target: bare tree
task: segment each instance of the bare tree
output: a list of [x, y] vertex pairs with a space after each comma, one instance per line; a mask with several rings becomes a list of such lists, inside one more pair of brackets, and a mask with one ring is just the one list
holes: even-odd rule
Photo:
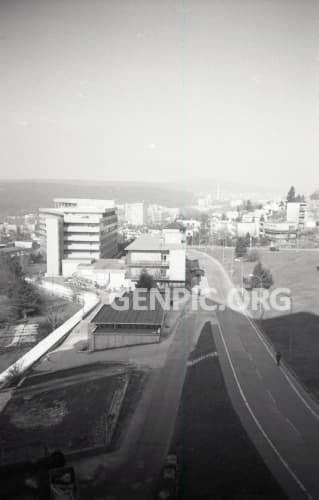
[[46, 315], [47, 320], [51, 327], [53, 332], [58, 326], [60, 326], [63, 321], [64, 311], [64, 304], [60, 303], [54, 303], [47, 308]]

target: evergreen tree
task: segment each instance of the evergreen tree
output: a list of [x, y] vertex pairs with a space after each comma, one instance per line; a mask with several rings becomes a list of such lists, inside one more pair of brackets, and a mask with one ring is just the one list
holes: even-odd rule
[[294, 202], [296, 200], [296, 196], [295, 187], [293, 186], [292, 185], [288, 192], [287, 197], [287, 202]]
[[136, 284], [136, 288], [143, 288], [149, 290], [153, 288], [156, 288], [156, 284], [154, 280], [152, 275], [149, 274], [146, 270], [142, 270], [141, 274], [140, 274], [138, 282]]
[[252, 284], [252, 288], [260, 288], [269, 289], [273, 284], [273, 278], [271, 272], [267, 269], [263, 267], [261, 262], [259, 261], [255, 266], [253, 270], [253, 274], [251, 284]]
[[241, 257], [247, 254], [247, 242], [246, 238], [240, 237], [237, 240], [235, 249], [235, 253], [236, 257]]

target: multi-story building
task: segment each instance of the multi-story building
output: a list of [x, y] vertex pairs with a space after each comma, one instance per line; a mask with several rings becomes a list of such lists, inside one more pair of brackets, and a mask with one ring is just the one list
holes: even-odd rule
[[186, 265], [186, 252], [184, 243], [171, 243], [173, 234], [162, 232], [158, 234], [146, 234], [142, 235], [129, 245], [126, 249], [127, 253], [126, 262], [128, 269], [127, 277], [133, 281], [137, 281], [142, 271], [144, 270], [151, 274], [158, 284], [163, 287], [167, 286], [178, 287], [185, 285]]
[[146, 218], [146, 208], [143, 202], [139, 203], [133, 203], [125, 204], [125, 219], [128, 224], [135, 226], [142, 226], [145, 224]]
[[156, 204], [152, 204], [148, 206], [147, 211], [147, 222], [152, 225], [161, 225], [163, 221], [164, 209], [163, 207]]
[[47, 275], [52, 276], [60, 275], [69, 276], [74, 273], [79, 263], [87, 263], [97, 259], [114, 257], [117, 253], [117, 216], [113, 200], [97, 200], [64, 198], [66, 199], [54, 199], [54, 208], [44, 208], [39, 210], [39, 231], [42, 244], [46, 246], [47, 256]]
[[297, 224], [290, 223], [286, 222], [265, 222], [263, 226], [263, 236], [267, 238], [272, 242], [286, 242], [292, 239], [296, 239], [297, 235]]
[[307, 221], [307, 202], [288, 202], [286, 208], [286, 214], [287, 222], [297, 224], [299, 228], [300, 229], [304, 228]]

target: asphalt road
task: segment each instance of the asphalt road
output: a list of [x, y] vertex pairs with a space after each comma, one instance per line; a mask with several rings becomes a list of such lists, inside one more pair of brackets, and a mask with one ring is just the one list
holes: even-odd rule
[[204, 323], [207, 319], [207, 315], [186, 310], [179, 322], [171, 344], [169, 348], [165, 365], [152, 374], [151, 389], [151, 394], [145, 406], [145, 416], [141, 425], [142, 429], [134, 444], [130, 449], [127, 461], [122, 468], [123, 472], [121, 476], [117, 481], [118, 485], [115, 492], [117, 498], [125, 500], [130, 499], [146, 499], [153, 498], [154, 488], [165, 457], [168, 452], [173, 433], [186, 371], [188, 356]]
[[[318, 468], [319, 450], [319, 411], [316, 405], [284, 366], [277, 367], [274, 358], [274, 353], [256, 327], [247, 316], [227, 308], [217, 313], [219, 325], [213, 327], [227, 388], [234, 406], [243, 424], [265, 461], [291, 500], [308, 498], [319, 499], [319, 472]], [[190, 252], [193, 258], [199, 258], [201, 266], [205, 271], [209, 286], [215, 287], [216, 291], [210, 296], [223, 303], [226, 295], [233, 287], [231, 280], [219, 262], [207, 255], [194, 250]]]

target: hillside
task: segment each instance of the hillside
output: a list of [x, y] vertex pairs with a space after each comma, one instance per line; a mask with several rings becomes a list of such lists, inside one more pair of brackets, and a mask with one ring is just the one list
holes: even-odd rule
[[177, 188], [171, 188], [163, 184], [123, 182], [73, 181], [62, 181], [23, 180], [19, 181], [0, 181], [0, 218], [9, 215], [17, 215], [36, 211], [40, 207], [52, 206], [52, 199], [55, 197], [70, 197], [108, 199], [113, 199], [118, 203], [141, 201], [148, 203], [155, 203], [170, 207], [183, 206], [193, 203], [194, 199], [192, 194]]

